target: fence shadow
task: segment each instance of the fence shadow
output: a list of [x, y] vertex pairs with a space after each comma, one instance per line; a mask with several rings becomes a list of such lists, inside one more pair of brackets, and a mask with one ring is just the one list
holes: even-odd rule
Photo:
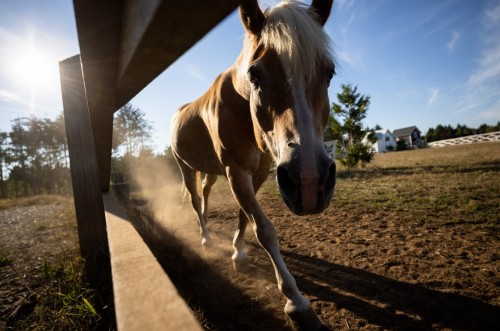
[[[282, 254], [301, 291], [308, 296], [317, 298], [322, 301], [333, 303], [337, 309], [345, 309], [373, 324], [389, 330], [432, 330], [441, 329], [464, 330], [496, 330], [500, 324], [500, 307], [488, 304], [480, 300], [453, 293], [448, 293], [427, 288], [421, 285], [399, 281], [363, 270], [344, 266], [283, 249]], [[159, 227], [151, 228], [151, 219], [137, 208], [127, 208], [132, 222], [176, 286], [180, 294], [188, 303], [205, 329], [214, 330], [287, 330], [286, 320], [278, 318], [255, 303], [253, 299], [234, 286], [196, 253], [167, 231]], [[256, 256], [252, 263], [252, 272], [249, 277], [264, 279], [271, 283], [275, 283], [271, 267], [259, 244], [247, 242]]]
[[129, 215], [129, 218], [162, 267], [175, 285], [179, 293], [187, 303], [203, 327], [208, 330], [290, 330], [285, 318], [281, 320], [255, 303], [254, 299], [244, 294], [241, 290], [234, 286], [193, 250], [188, 247], [171, 233], [160, 226], [155, 226], [151, 215], [136, 207], [130, 206], [136, 203], [144, 204], [144, 201], [132, 202], [125, 207]]
[[[497, 330], [500, 325], [500, 307], [488, 304], [475, 299], [460, 295], [429, 289], [419, 285], [402, 282], [362, 270], [343, 266], [312, 257], [302, 255], [286, 250], [283, 255], [292, 273], [297, 276], [297, 282], [301, 290], [308, 295], [315, 295], [321, 300], [334, 303], [337, 307], [346, 309], [374, 324], [393, 330], [429, 330], [433, 329], [474, 330]], [[333, 287], [317, 285], [323, 283], [333, 284]], [[368, 302], [377, 302], [382, 305], [375, 305]], [[338, 293], [335, 288], [339, 289]]]

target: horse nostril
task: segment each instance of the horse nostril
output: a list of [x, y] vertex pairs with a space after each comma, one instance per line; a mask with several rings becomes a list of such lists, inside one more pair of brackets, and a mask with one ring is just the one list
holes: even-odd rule
[[325, 182], [324, 191], [326, 195], [329, 195], [333, 190], [334, 189], [336, 180], [335, 181], [336, 172], [336, 168], [335, 163], [332, 163], [328, 169], [328, 174], [327, 178]]
[[292, 179], [289, 175], [289, 171], [285, 168], [281, 166], [277, 166], [277, 179], [279, 187], [288, 195], [295, 198], [297, 195], [297, 185]]

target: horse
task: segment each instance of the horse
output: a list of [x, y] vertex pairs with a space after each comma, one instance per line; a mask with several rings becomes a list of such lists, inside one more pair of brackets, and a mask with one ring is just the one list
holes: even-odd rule
[[[245, 249], [244, 234], [249, 222], [259, 243], [268, 254], [274, 267], [278, 288], [286, 299], [284, 310], [296, 330], [318, 330], [323, 326], [307, 299], [300, 293], [295, 280], [287, 268], [279, 250], [275, 229], [256, 199], [256, 193], [267, 178], [273, 161], [276, 163], [276, 178], [281, 196], [288, 208], [297, 215], [318, 214], [329, 206], [335, 186], [336, 165], [327, 155], [323, 142], [323, 133], [328, 121], [330, 108], [327, 90], [335, 71], [330, 41], [323, 28], [330, 14], [333, 0], [313, 0], [309, 7], [296, 1], [286, 0], [262, 12], [256, 0], [240, 0], [239, 11], [245, 34], [242, 51], [234, 63], [217, 77], [205, 94], [177, 110], [172, 119], [171, 148], [180, 170], [198, 220], [203, 247], [210, 247], [213, 243], [206, 225], [209, 192], [219, 176], [226, 176], [233, 195], [240, 207], [238, 226], [234, 236], [232, 261], [234, 270], [242, 272], [249, 272], [248, 256]], [[205, 174], [201, 184], [201, 173]]]

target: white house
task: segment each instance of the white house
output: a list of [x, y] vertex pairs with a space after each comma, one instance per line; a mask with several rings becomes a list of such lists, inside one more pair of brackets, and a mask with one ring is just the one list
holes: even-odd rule
[[424, 143], [421, 138], [421, 131], [415, 126], [399, 129], [394, 130], [394, 137], [395, 135], [397, 141], [404, 141], [406, 145], [406, 148], [409, 148], [424, 147]]
[[[371, 145], [376, 153], [384, 153], [388, 151], [396, 151], [396, 137], [392, 134], [390, 130], [386, 129], [375, 130], [375, 134], [377, 141]], [[362, 142], [369, 144], [367, 137], [364, 137]]]

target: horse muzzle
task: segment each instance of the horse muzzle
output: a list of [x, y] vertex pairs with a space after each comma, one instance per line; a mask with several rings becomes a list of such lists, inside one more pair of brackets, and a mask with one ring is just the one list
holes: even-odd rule
[[300, 216], [310, 214], [316, 214], [321, 212], [329, 206], [333, 193], [335, 185], [335, 178], [336, 168], [335, 164], [332, 160], [328, 159], [328, 161], [319, 162], [317, 166], [317, 173], [310, 175], [301, 173], [301, 168], [299, 163], [290, 163], [277, 166], [277, 180], [280, 192], [283, 199], [288, 208], [294, 213]]

